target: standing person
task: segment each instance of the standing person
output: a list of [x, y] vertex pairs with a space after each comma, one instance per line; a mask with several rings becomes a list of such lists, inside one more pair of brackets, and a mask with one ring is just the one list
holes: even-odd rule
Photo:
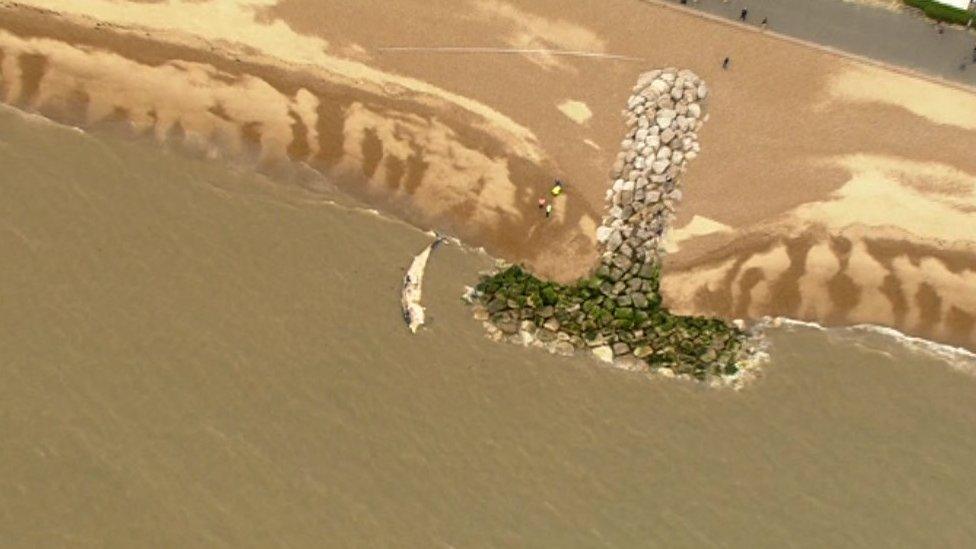
[[740, 20], [744, 22], [746, 21], [748, 13], [748, 9], [747, 8], [743, 8], [740, 13]]
[[764, 17], [761, 22], [761, 26], [764, 31], [767, 28], [768, 24], [768, 18], [766, 17]]
[[722, 66], [722, 68], [727, 70], [730, 64], [730, 57], [726, 57], [723, 61]]
[[544, 209], [547, 203], [547, 201], [545, 197], [540, 197], [538, 201], [538, 206], [540, 210]]
[[976, 63], [976, 46], [974, 46], [972, 57], [974, 63]]
[[550, 218], [553, 210], [553, 207], [551, 203], [548, 203], [545, 208], [545, 214], [546, 218]]
[[554, 197], [559, 195], [562, 191], [562, 186], [563, 188], [562, 182], [556, 178], [554, 186], [551, 189], [551, 193]]

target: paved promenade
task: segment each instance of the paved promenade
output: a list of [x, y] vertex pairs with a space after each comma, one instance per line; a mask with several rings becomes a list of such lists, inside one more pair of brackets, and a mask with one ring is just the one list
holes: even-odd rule
[[[972, 63], [973, 48], [976, 43], [976, 32], [947, 26], [943, 34], [938, 33], [932, 21], [918, 15], [911, 10], [896, 11], [837, 0], [688, 0], [687, 7], [732, 20], [738, 20], [741, 9], [749, 8], [747, 24], [758, 26], [764, 17], [769, 18], [769, 29], [788, 36], [825, 45], [833, 48], [953, 81], [976, 86], [976, 64]], [[678, 0], [664, 0], [664, 3], [679, 5]]]

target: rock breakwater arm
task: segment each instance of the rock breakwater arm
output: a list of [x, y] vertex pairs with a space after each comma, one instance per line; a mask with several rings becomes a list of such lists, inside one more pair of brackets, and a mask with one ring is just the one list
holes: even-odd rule
[[620, 363], [631, 369], [648, 369], [705, 380], [736, 380], [751, 353], [749, 337], [742, 329], [720, 319], [673, 315], [662, 305], [659, 287], [665, 233], [681, 200], [680, 176], [699, 153], [698, 133], [705, 120], [704, 105], [709, 89], [692, 71], [667, 68], [641, 74], [624, 111], [627, 130], [612, 170], [605, 215], [596, 235], [602, 250], [601, 263], [591, 275], [567, 286], [544, 281], [515, 265], [483, 277], [476, 289], [477, 317], [484, 320], [492, 338], [544, 346], [555, 352], [568, 353], [589, 347], [599, 357]]

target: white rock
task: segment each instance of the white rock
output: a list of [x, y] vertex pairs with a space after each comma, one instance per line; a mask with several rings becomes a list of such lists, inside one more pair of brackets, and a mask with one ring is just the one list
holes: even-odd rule
[[613, 352], [610, 346], [602, 345], [604, 346], [599, 346], [592, 349], [592, 352], [597, 359], [603, 362], [608, 363], [613, 363]]
[[661, 174], [665, 172], [668, 168], [670, 166], [670, 162], [667, 160], [658, 160], [653, 163], [651, 167], [655, 174]]
[[662, 79], [655, 79], [649, 86], [655, 93], [662, 94], [668, 92], [670, 87], [667, 82]]
[[635, 187], [635, 182], [633, 181], [624, 181], [622, 185], [620, 190], [623, 191], [633, 191]]
[[660, 160], [665, 160], [671, 157], [673, 151], [667, 146], [662, 146], [657, 153], [656, 158]]
[[661, 70], [657, 69], [657, 70], [648, 71], [641, 74], [638, 80], [637, 87], [644, 87], [655, 80], [661, 73]]
[[646, 98], [647, 100], [645, 104], [650, 108], [653, 108], [653, 106], [660, 95], [657, 91], [654, 90], [650, 87], [644, 87], [640, 92], [641, 96]]
[[681, 164], [684, 159], [684, 154], [681, 152], [674, 152], [671, 158], [672, 163], [679, 165]]
[[708, 90], [707, 86], [703, 83], [701, 83], [698, 87], [696, 92], [698, 97], [702, 99], [706, 98], [708, 94]]

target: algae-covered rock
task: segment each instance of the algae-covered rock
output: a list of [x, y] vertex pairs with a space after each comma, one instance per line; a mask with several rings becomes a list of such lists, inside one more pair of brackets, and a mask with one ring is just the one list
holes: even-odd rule
[[507, 303], [505, 299], [500, 298], [496, 298], [487, 303], [487, 309], [489, 314], [494, 314], [503, 311], [507, 308]]
[[634, 348], [633, 353], [635, 357], [641, 358], [645, 358], [650, 356], [654, 353], [654, 349], [647, 345], [641, 345]]
[[614, 318], [620, 319], [633, 320], [635, 313], [634, 309], [630, 307], [619, 307], [614, 310]]
[[558, 294], [552, 284], [548, 284], [541, 289], [540, 293], [542, 300], [545, 305], [555, 305], [558, 300]]

